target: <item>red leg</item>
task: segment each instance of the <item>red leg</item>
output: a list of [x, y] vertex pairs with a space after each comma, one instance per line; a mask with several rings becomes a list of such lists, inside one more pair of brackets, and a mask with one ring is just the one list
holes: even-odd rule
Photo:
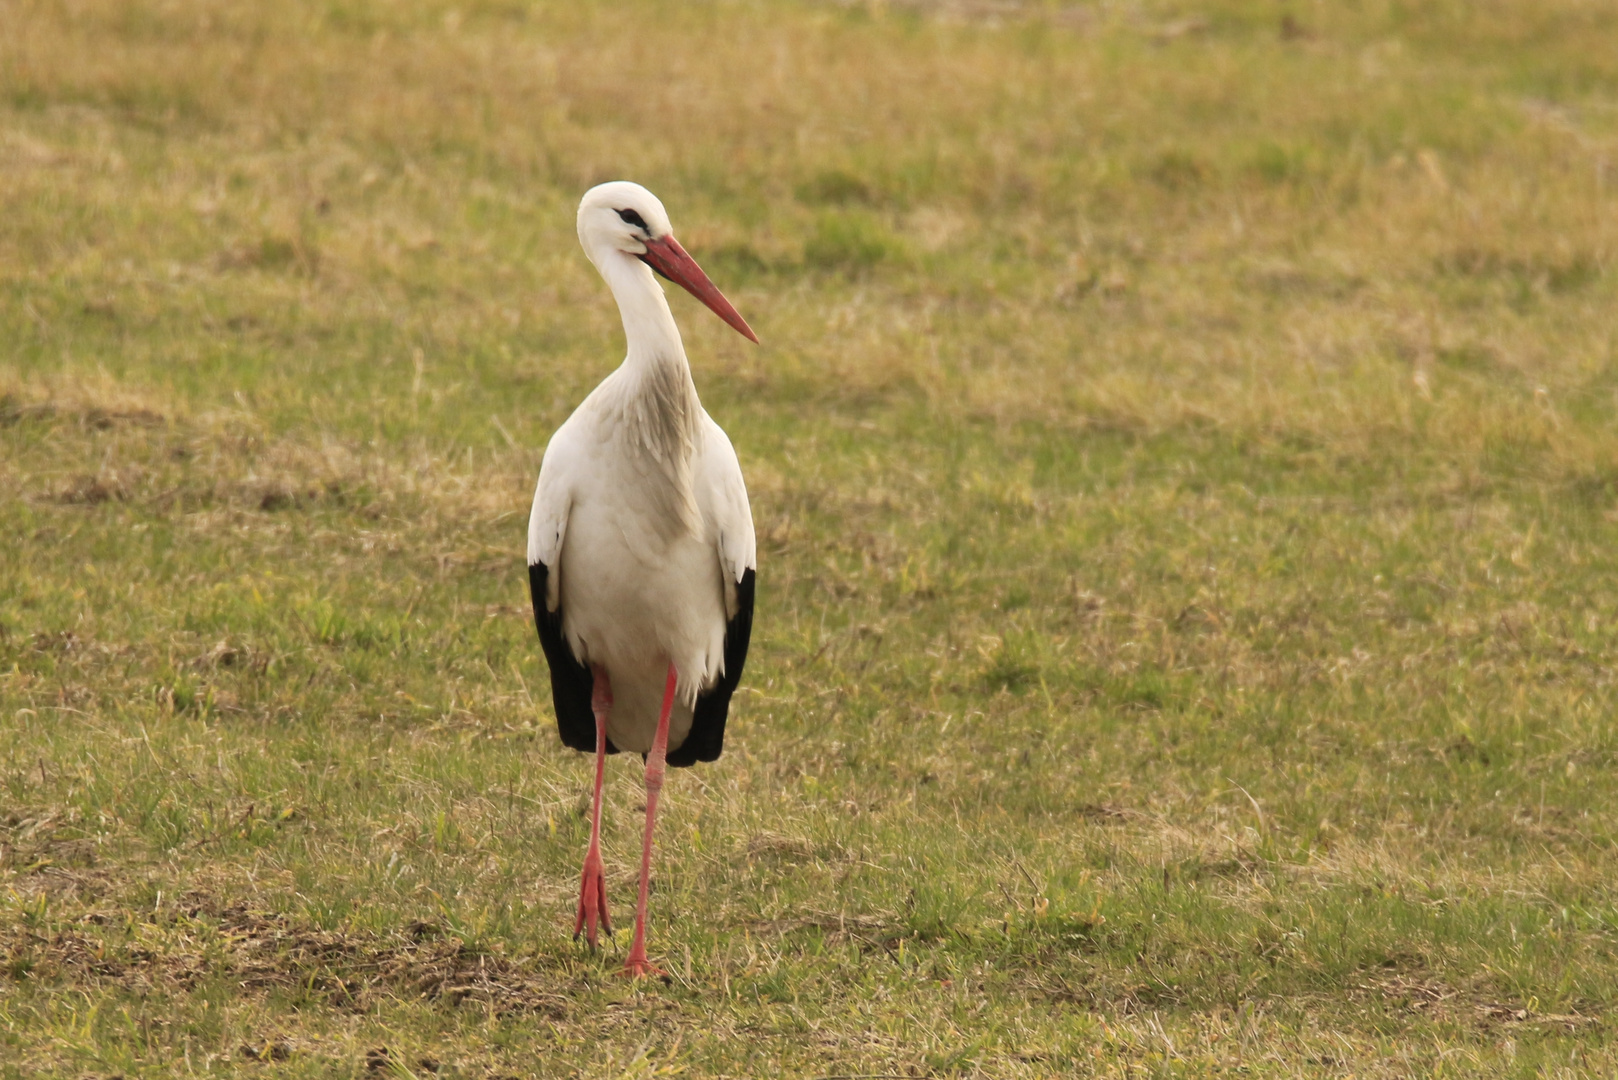
[[612, 703], [610, 683], [606, 670], [595, 665], [592, 704], [596, 725], [596, 767], [591, 817], [591, 834], [584, 862], [580, 897], [574, 932], [575, 941], [583, 930], [592, 949], [597, 945], [597, 922], [611, 936], [612, 930], [608, 913], [603, 867], [600, 849], [600, 835], [607, 725]]
[[663, 782], [671, 712], [677, 684], [677, 671], [670, 662], [660, 717], [652, 748], [646, 762], [645, 779], [647, 792], [645, 825], [635, 928], [630, 951], [625, 963], [624, 974], [633, 977], [665, 974], [648, 960], [645, 945], [646, 927], [653, 834], [658, 796]]

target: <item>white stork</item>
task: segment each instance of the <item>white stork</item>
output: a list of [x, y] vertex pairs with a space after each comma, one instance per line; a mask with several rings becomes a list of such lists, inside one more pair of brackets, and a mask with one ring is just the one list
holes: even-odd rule
[[611, 934], [599, 841], [605, 755], [621, 751], [640, 752], [645, 759], [646, 813], [635, 929], [624, 972], [633, 976], [661, 973], [646, 959], [645, 934], [653, 827], [665, 768], [715, 760], [721, 751], [729, 702], [741, 676], [751, 630], [756, 560], [755, 537], [742, 472], [729, 438], [701, 407], [674, 317], [653, 271], [687, 289], [737, 331], [757, 343], [750, 327], [675, 239], [659, 199], [638, 184], [620, 181], [598, 185], [585, 193], [576, 216], [579, 242], [614, 294], [627, 338], [627, 356], [555, 433], [545, 450], [530, 521], [527, 556], [537, 631], [550, 669], [555, 715], [564, 745], [597, 755], [590, 829], [574, 932], [596, 945], [598, 923]]

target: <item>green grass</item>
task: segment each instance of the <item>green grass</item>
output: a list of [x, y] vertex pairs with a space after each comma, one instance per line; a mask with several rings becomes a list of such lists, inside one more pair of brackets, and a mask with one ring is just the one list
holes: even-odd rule
[[[0, 658], [0, 1076], [326, 1076], [1603, 1076], [1618, 1071], [1618, 759], [1613, 662], [1618, 643], [1618, 11], [1594, 2], [1109, 5], [339, 3], [78, 4], [2, 1], [0, 6]], [[650, 943], [670, 982], [620, 981], [621, 941], [594, 955], [570, 941], [590, 765], [557, 744], [521, 566], [527, 506], [545, 438], [620, 355], [617, 313], [573, 240], [572, 207], [588, 184], [621, 175], [660, 193], [684, 242], [765, 339], [755, 349], [687, 299], [674, 298], [703, 400], [739, 447], [760, 534], [759, 621], [725, 756], [665, 788]], [[639, 827], [638, 763], [612, 760], [604, 838], [614, 917], [630, 921]]]

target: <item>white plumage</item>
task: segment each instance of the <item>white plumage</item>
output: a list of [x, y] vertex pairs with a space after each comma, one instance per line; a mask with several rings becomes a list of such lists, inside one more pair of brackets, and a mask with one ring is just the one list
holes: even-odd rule
[[751, 624], [756, 545], [745, 485], [734, 448], [700, 404], [675, 321], [653, 270], [682, 285], [754, 342], [752, 331], [674, 239], [664, 207], [650, 192], [636, 184], [615, 181], [589, 190], [578, 209], [578, 238], [618, 302], [628, 344], [627, 356], [554, 434], [544, 455], [530, 521], [528, 555], [536, 621], [550, 666], [558, 722], [564, 743], [597, 752], [596, 795], [576, 931], [586, 927], [594, 945], [596, 916], [608, 927], [598, 851], [602, 758], [613, 749], [647, 754], [648, 807], [636, 936], [625, 968], [638, 975], [653, 970], [644, 955], [644, 915], [652, 826], [664, 766], [718, 757], [728, 705], [745, 657]]
[[625, 416], [645, 374], [630, 359], [603, 382], [553, 436], [544, 457], [530, 523], [529, 562], [551, 566], [546, 606], [554, 611], [560, 603], [566, 640], [581, 664], [603, 666], [611, 675], [614, 706], [606, 733], [618, 750], [643, 753], [651, 751], [668, 664], [672, 660], [680, 676], [668, 745], [683, 745], [699, 690], [709, 689], [724, 672], [725, 627], [736, 612], [736, 589], [746, 571], [756, 567], [755, 538], [744, 481], [734, 449], [722, 429], [697, 405], [697, 423], [684, 476], [670, 476], [636, 436], [636, 424]]

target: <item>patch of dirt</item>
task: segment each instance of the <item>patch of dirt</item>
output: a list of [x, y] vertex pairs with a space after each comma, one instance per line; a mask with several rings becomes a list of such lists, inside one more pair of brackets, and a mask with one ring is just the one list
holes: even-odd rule
[[1420, 973], [1398, 973], [1370, 979], [1353, 987], [1350, 993], [1377, 997], [1433, 1019], [1439, 1017], [1463, 1023], [1468, 1022], [1484, 1027], [1536, 1026], [1574, 1032], [1601, 1025], [1601, 1018], [1579, 1014], [1551, 1014], [1535, 1012], [1519, 1004], [1503, 1003], [1492, 998], [1482, 986], [1461, 989]]
[[1121, 824], [1127, 821], [1146, 817], [1141, 812], [1113, 804], [1091, 803], [1078, 806], [1077, 811], [1084, 819], [1110, 824]]
[[30, 635], [30, 645], [34, 651], [40, 653], [70, 653], [84, 649], [84, 641], [73, 631], [49, 631]]
[[83, 475], [74, 478], [50, 494], [53, 501], [67, 505], [95, 505], [110, 501], [124, 501], [128, 496], [128, 487], [115, 476]]
[[1213, 860], [1197, 859], [1193, 865], [1183, 871], [1184, 876], [1191, 880], [1201, 880], [1205, 878], [1219, 878], [1250, 877], [1271, 866], [1265, 860], [1251, 856], [1242, 851], [1237, 851], [1229, 858]]
[[753, 835], [747, 842], [746, 853], [749, 859], [771, 857], [786, 861], [800, 861], [812, 858], [815, 854], [815, 846], [808, 840], [767, 832]]
[[99, 850], [95, 840], [77, 835], [75, 829], [68, 827], [64, 836], [59, 831], [65, 824], [54, 810], [16, 810], [0, 816], [0, 888], [8, 889], [15, 896], [29, 900], [44, 895], [52, 902], [69, 899], [85, 902], [98, 897], [105, 891], [109, 875], [99, 864]]
[[1399, 1003], [1411, 1011], [1444, 1012], [1451, 1011], [1461, 998], [1461, 992], [1439, 981], [1417, 975], [1398, 974], [1378, 979], [1360, 985], [1355, 989], [1379, 996], [1390, 1002]]
[[850, 939], [874, 947], [887, 947], [888, 942], [897, 942], [902, 933], [892, 921], [877, 916], [847, 915], [825, 912], [807, 912], [799, 916], [753, 921], [747, 924], [756, 936], [784, 936], [805, 930], [819, 930], [830, 939]]
[[217, 272], [248, 270], [285, 271], [312, 277], [318, 270], [320, 259], [318, 250], [301, 238], [292, 238], [276, 235], [267, 235], [257, 240], [243, 243], [219, 252], [213, 260], [213, 267]]
[[192, 658], [189, 665], [194, 669], [204, 671], [214, 671], [230, 668], [261, 674], [267, 670], [274, 657], [267, 653], [255, 649], [248, 645], [228, 639], [220, 639], [206, 651]]
[[0, 395], [0, 426], [8, 426], [31, 420], [48, 420], [56, 416], [56, 410], [48, 404], [40, 403], [23, 403], [10, 394]]
[[[468, 1001], [484, 1004], [500, 1014], [538, 1014], [565, 1020], [570, 1000], [569, 987], [543, 976], [522, 962], [477, 951], [455, 937], [402, 932], [393, 936], [325, 930], [292, 922], [284, 916], [238, 904], [220, 906], [213, 898], [187, 897], [178, 910], [138, 924], [86, 915], [76, 923], [43, 929], [23, 923], [0, 926], [0, 977], [82, 985], [116, 984], [138, 993], [165, 984], [185, 991], [205, 981], [226, 979], [247, 991], [302, 991], [322, 995], [330, 1004], [364, 1010], [380, 995], [418, 996], [458, 1005]], [[253, 1048], [274, 1060], [274, 1046]]]
[[167, 418], [157, 411], [142, 407], [128, 408], [110, 408], [92, 407], [81, 413], [82, 421], [86, 426], [100, 430], [104, 430], [120, 425], [129, 425], [147, 427], [161, 426], [167, 422]]
[[50, 401], [25, 402], [14, 394], [0, 394], [0, 426], [7, 426], [28, 421], [46, 421], [65, 419], [96, 430], [105, 430], [122, 425], [153, 427], [167, 423], [167, 417], [153, 409], [137, 406], [116, 407], [91, 405], [75, 407]]
[[267, 1040], [261, 1043], [245, 1044], [240, 1047], [240, 1055], [246, 1060], [263, 1062], [284, 1061], [291, 1057], [293, 1048], [290, 1043], [284, 1040]]

